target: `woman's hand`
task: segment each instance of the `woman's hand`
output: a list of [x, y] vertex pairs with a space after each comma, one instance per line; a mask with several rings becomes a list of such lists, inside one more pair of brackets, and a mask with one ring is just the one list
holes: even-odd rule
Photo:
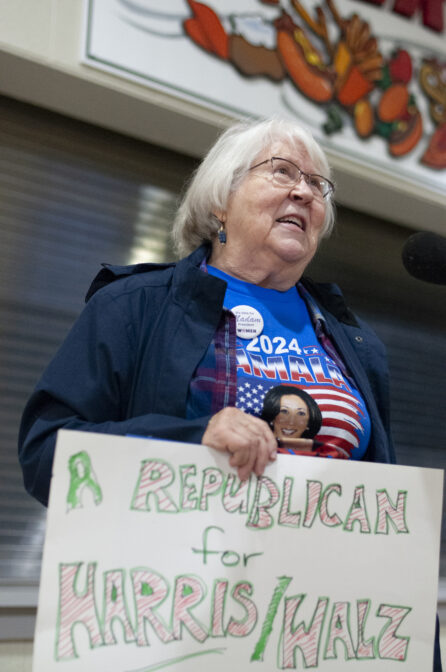
[[237, 468], [238, 475], [241, 480], [246, 480], [252, 472], [258, 476], [262, 475], [267, 464], [276, 459], [277, 449], [277, 442], [267, 423], [260, 419], [244, 412], [234, 407], [227, 407], [215, 414], [209, 422], [202, 438], [202, 444], [209, 446], [221, 452], [229, 452], [231, 456], [229, 462], [231, 466]]

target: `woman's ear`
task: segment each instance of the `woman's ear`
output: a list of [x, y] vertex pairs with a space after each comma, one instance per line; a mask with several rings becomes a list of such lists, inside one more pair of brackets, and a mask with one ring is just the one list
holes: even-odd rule
[[217, 210], [217, 211], [212, 212], [212, 215], [223, 225], [225, 224], [226, 220], [226, 212]]

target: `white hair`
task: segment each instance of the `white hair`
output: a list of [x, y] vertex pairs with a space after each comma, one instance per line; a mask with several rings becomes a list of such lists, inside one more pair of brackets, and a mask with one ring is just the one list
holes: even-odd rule
[[[259, 121], [249, 121], [236, 123], [222, 133], [194, 173], [182, 200], [174, 221], [172, 236], [176, 250], [181, 257], [188, 254], [204, 242], [211, 242], [215, 237], [220, 224], [214, 213], [225, 211], [230, 193], [236, 190], [249, 168], [257, 157], [274, 143], [280, 141], [293, 145], [303, 145], [312, 161], [316, 171], [325, 177], [330, 178], [331, 172], [325, 153], [310, 133], [295, 122], [276, 117]], [[325, 221], [320, 238], [329, 236], [334, 226], [334, 203], [329, 197], [326, 201]]]

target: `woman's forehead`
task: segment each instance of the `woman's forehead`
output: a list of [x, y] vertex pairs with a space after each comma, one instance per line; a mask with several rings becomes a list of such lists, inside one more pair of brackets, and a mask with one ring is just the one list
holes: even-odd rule
[[267, 159], [273, 156], [276, 156], [287, 159], [294, 162], [307, 172], [316, 172], [316, 167], [303, 142], [297, 140], [292, 142], [285, 140], [275, 140], [268, 146], [256, 157], [255, 162]]
[[297, 395], [291, 394], [289, 395], [282, 395], [281, 399], [280, 401], [281, 405], [288, 406], [293, 406], [306, 407], [306, 402]]

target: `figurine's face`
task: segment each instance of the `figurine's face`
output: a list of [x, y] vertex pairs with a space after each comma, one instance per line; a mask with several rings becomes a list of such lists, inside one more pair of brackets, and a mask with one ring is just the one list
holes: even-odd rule
[[309, 411], [305, 402], [296, 395], [282, 395], [280, 402], [280, 410], [273, 422], [273, 431], [275, 436], [280, 439], [299, 438], [308, 427], [309, 417]]

